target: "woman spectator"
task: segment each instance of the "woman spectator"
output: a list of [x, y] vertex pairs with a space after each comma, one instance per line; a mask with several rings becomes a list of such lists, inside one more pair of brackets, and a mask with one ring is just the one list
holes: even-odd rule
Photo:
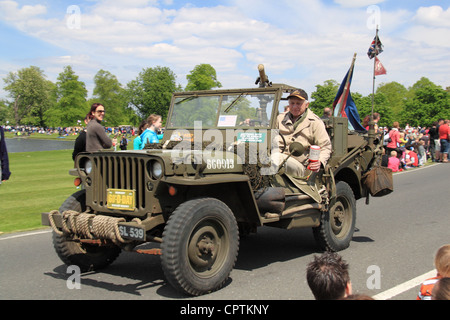
[[88, 123], [87, 128], [86, 151], [90, 152], [94, 152], [103, 149], [108, 149], [112, 147], [112, 141], [110, 137], [106, 133], [104, 128], [101, 124], [104, 118], [105, 113], [105, 109], [103, 105], [99, 103], [94, 103], [91, 107], [90, 113], [92, 120]]
[[389, 142], [388, 143], [386, 147], [386, 152], [387, 154], [391, 154], [392, 151], [396, 151], [398, 144], [400, 140], [399, 125], [399, 124], [397, 121], [393, 123], [393, 127], [389, 133], [389, 137], [391, 141]]

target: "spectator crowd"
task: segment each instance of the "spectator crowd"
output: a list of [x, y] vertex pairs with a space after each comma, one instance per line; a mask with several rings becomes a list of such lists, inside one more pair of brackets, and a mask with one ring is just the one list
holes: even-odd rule
[[394, 122], [392, 127], [377, 128], [382, 137], [385, 153], [383, 160], [383, 165], [389, 167], [394, 172], [402, 171], [411, 168], [423, 166], [427, 161], [448, 163], [448, 157], [450, 142], [450, 133], [449, 120], [440, 119], [438, 122], [434, 122], [431, 127], [423, 128], [419, 127], [417, 128], [406, 125], [405, 128], [400, 128], [399, 123]]

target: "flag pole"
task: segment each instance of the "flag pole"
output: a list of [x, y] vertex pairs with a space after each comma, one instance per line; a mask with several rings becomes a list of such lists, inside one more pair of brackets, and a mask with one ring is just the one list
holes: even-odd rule
[[[343, 96], [344, 98], [347, 93], [348, 95], [348, 88], [350, 79], [352, 75], [356, 58], [357, 53], [354, 53], [353, 59], [350, 67], [348, 76], [346, 80], [346, 83], [344, 87], [343, 94]], [[344, 100], [347, 100], [341, 98], [341, 102], [340, 102], [338, 110], [340, 112], [337, 114], [341, 115], [342, 109], [344, 105]]]
[[375, 45], [374, 52], [375, 56], [374, 57], [373, 76], [373, 83], [372, 102], [372, 113], [371, 115], [373, 121], [374, 105], [374, 101], [375, 87], [375, 83], [376, 75], [375, 77], [376, 65], [377, 50], [378, 44], [378, 24], [376, 28]]
[[376, 65], [378, 42], [378, 26], [377, 24], [376, 30], [375, 43], [374, 52], [375, 56], [374, 56], [373, 77], [373, 82], [372, 103], [372, 110], [369, 122], [369, 128], [368, 133], [369, 139], [369, 143], [373, 143], [373, 142], [375, 138], [375, 125], [373, 116], [374, 112], [374, 104], [375, 86], [375, 82], [376, 78], [375, 74], [376, 70]]

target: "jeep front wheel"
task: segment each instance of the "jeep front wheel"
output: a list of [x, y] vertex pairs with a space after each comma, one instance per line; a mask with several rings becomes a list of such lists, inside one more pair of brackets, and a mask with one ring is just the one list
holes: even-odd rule
[[167, 280], [174, 288], [187, 294], [196, 296], [217, 290], [223, 286], [234, 266], [237, 257], [239, 245], [239, 235], [237, 223], [231, 210], [222, 202], [213, 198], [201, 198], [188, 201], [180, 205], [171, 215], [164, 230], [161, 248], [162, 252], [162, 267]]
[[[55, 250], [60, 259], [67, 265], [77, 265], [82, 272], [101, 269], [111, 264], [118, 257], [122, 250], [117, 246], [112, 244], [110, 245], [101, 246], [94, 244], [83, 243], [77, 240], [74, 240], [72, 236], [68, 235], [60, 235], [54, 232], [53, 233], [53, 242]], [[85, 211], [85, 190], [80, 190], [67, 198], [61, 206], [59, 210], [62, 213], [68, 210], [80, 212]]]
[[350, 244], [354, 231], [356, 219], [356, 201], [351, 187], [345, 182], [339, 181], [336, 185], [336, 201], [334, 205], [330, 207], [329, 211], [322, 213], [320, 226], [313, 229], [314, 237], [322, 250], [339, 251], [346, 249]]

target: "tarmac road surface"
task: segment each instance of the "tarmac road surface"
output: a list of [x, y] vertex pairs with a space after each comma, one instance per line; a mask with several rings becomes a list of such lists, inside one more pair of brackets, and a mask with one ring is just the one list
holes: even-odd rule
[[[79, 289], [74, 277], [75, 273], [60, 261], [53, 248], [50, 229], [24, 233], [4, 234], [0, 236], [0, 299], [61, 300], [72, 299], [141, 300], [182, 300], [193, 303], [198, 300], [228, 300], [238, 302], [242, 300], [314, 300], [306, 281], [305, 275], [306, 265], [319, 253], [310, 229], [286, 230], [263, 227], [257, 233], [241, 240], [239, 256], [229, 281], [223, 289], [205, 296], [193, 298], [179, 294], [165, 281], [158, 256], [123, 252], [111, 266], [99, 272], [91, 272], [80, 275]], [[450, 243], [450, 196], [449, 192], [450, 164], [437, 164], [393, 175], [395, 192], [382, 198], [370, 198], [370, 205], [365, 205], [364, 198], [357, 202], [357, 228], [350, 247], [340, 253], [350, 265], [350, 274], [354, 293], [363, 293], [381, 299], [414, 300], [421, 280], [434, 273], [433, 261], [435, 252], [440, 246]]]

